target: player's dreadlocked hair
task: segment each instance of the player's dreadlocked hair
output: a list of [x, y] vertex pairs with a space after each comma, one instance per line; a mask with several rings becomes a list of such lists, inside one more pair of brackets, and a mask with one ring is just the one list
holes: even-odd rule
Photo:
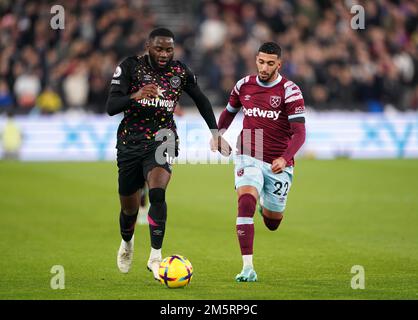
[[266, 42], [261, 45], [258, 51], [259, 52], [261, 52], [269, 54], [276, 54], [280, 59], [281, 55], [281, 47], [277, 44], [273, 42]]
[[173, 32], [172, 33], [169, 29], [163, 28], [155, 28], [149, 35], [149, 39], [153, 39], [158, 36], [167, 37], [169, 37], [173, 39], [174, 40], [175, 38]]

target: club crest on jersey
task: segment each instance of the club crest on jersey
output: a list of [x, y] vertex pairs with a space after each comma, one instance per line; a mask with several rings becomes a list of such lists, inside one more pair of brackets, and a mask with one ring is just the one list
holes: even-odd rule
[[177, 88], [179, 87], [181, 83], [181, 79], [177, 76], [174, 76], [170, 78], [170, 84], [173, 88]]
[[270, 103], [271, 107], [276, 108], [280, 106], [281, 101], [281, 97], [279, 96], [270, 96]]
[[245, 101], [249, 101], [251, 97], [251, 95], [245, 95], [244, 98]]
[[240, 169], [237, 171], [237, 176], [239, 177], [243, 176], [244, 172], [244, 168]]

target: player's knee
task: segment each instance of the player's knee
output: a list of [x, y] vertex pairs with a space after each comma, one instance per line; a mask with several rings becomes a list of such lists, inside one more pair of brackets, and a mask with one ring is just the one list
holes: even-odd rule
[[165, 202], [165, 189], [159, 188], [153, 188], [149, 190], [149, 200], [151, 204], [160, 204]]
[[248, 193], [241, 195], [238, 200], [238, 215], [244, 217], [252, 217], [254, 214], [256, 207], [257, 199], [251, 194]]
[[138, 193], [136, 192], [127, 196], [120, 195], [120, 200], [121, 210], [124, 214], [129, 216], [137, 214], [139, 209]]
[[270, 231], [274, 231], [277, 230], [283, 218], [283, 215], [280, 215], [274, 218], [266, 217], [263, 213], [263, 217], [264, 223], [266, 226]]

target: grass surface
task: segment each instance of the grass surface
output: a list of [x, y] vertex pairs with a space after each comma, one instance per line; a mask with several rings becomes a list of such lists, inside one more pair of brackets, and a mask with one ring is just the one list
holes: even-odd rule
[[[233, 276], [241, 270], [241, 258], [235, 233], [236, 201], [233, 185], [233, 165], [176, 165], [167, 193], [168, 221], [163, 250], [163, 256], [178, 253], [189, 258], [194, 268], [194, 276], [190, 285], [182, 289], [168, 289], [154, 281], [145, 267], [149, 252], [148, 226], [138, 225], [136, 229], [134, 264], [130, 274], [120, 274], [116, 266], [116, 255], [120, 242], [118, 221], [117, 172], [115, 163], [22, 163], [0, 162], [0, 299], [418, 299], [418, 161], [408, 160], [355, 161], [345, 160], [327, 161], [299, 160], [297, 165], [284, 219], [278, 231], [272, 232], [265, 228], [259, 215], [255, 217], [255, 249], [254, 264], [260, 280], [256, 283], [236, 283]], [[50, 286], [52, 265], [62, 265], [65, 270], [65, 290], [52, 290]], [[365, 271], [365, 290], [353, 290], [350, 285], [353, 275], [351, 269], [353, 265], [362, 265]]]

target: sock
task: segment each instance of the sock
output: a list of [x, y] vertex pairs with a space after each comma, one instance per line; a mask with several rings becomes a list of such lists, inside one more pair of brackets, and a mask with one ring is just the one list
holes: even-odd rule
[[136, 222], [138, 214], [138, 210], [135, 214], [131, 215], [127, 215], [121, 210], [119, 219], [120, 227], [120, 232], [122, 237], [124, 241], [128, 242], [131, 240], [134, 233], [135, 227]]
[[145, 207], [146, 205], [146, 191], [144, 190], [142, 190], [140, 194], [140, 207]]
[[263, 216], [264, 223], [268, 229], [272, 231], [276, 230], [279, 226], [282, 220], [283, 219], [273, 219]]
[[161, 259], [162, 255], [161, 254], [161, 249], [157, 249], [151, 248], [150, 257], [148, 258], [153, 259]]
[[[131, 241], [123, 241], [123, 245], [125, 249], [132, 249], [133, 247], [133, 242]], [[133, 240], [134, 236], [133, 234], [131, 240]]]
[[256, 206], [256, 199], [253, 195], [249, 194], [245, 194], [240, 196], [238, 200], [238, 215], [236, 223], [236, 230], [239, 242], [242, 255], [252, 255], [253, 253], [254, 227], [253, 218]]
[[242, 255], [243, 263], [243, 268], [249, 267], [253, 268], [253, 260], [252, 262], [253, 255]]
[[165, 190], [161, 188], [154, 188], [149, 190], [149, 196], [150, 206], [148, 216], [149, 227], [150, 233], [151, 243], [151, 247], [155, 249], [161, 249], [164, 237], [165, 232], [165, 228], [167, 216], [167, 206], [165, 200]]

